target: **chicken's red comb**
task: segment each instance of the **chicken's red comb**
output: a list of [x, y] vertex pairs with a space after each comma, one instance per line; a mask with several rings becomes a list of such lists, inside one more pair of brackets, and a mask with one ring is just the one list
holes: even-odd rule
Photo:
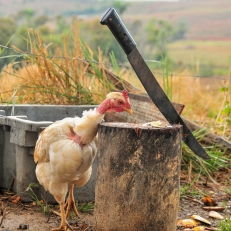
[[123, 90], [122, 93], [124, 97], [126, 100], [127, 101], [129, 97], [128, 96], [128, 91], [127, 90]]

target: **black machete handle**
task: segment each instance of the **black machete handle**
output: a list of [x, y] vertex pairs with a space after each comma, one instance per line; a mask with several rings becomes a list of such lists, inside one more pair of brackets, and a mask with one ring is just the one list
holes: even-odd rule
[[119, 43], [123, 49], [127, 56], [128, 55], [132, 52], [131, 51], [136, 47], [136, 44], [132, 37], [125, 26], [114, 8], [109, 8], [103, 15], [100, 21], [101, 24], [103, 25], [107, 25]]

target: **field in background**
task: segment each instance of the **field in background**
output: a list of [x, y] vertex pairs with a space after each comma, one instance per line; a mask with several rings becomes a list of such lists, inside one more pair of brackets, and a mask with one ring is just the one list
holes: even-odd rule
[[186, 66], [190, 68], [194, 73], [194, 75], [204, 75], [217, 76], [221, 75], [224, 76], [228, 76], [229, 72], [229, 66], [231, 66], [231, 40], [209, 40], [211, 41], [203, 40], [181, 40], [168, 44], [168, 50], [170, 58], [174, 60], [179, 66]]
[[224, 41], [218, 40], [181, 40], [169, 44], [168, 49], [170, 55], [174, 57], [175, 57], [176, 61], [180, 61], [185, 63], [188, 64], [196, 63], [199, 58], [201, 64], [216, 63], [217, 65], [224, 66], [231, 65], [231, 50], [230, 52], [231, 45], [231, 40]]
[[[219, 1], [213, 0], [209, 1], [205, 0], [199, 1], [185, 0], [187, 1], [169, 2], [156, 2], [151, 4], [139, 2], [130, 6], [123, 16], [124, 20], [128, 22], [138, 20], [142, 21], [143, 27], [138, 29], [143, 31], [145, 27], [150, 19], [154, 18], [160, 20], [164, 20], [169, 22], [176, 26], [182, 23], [186, 26], [185, 39], [178, 41], [168, 43], [168, 52], [171, 59], [175, 62], [178, 67], [183, 69], [185, 68], [190, 69], [192, 75], [219, 76], [227, 76], [229, 72], [229, 68], [231, 64], [231, 31], [228, 29], [231, 25], [231, 2], [228, 0], [223, 0]], [[138, 47], [142, 45], [139, 41]], [[139, 11], [139, 15], [135, 13]]]
[[188, 30], [186, 35], [186, 39], [206, 39], [208, 40], [228, 38], [231, 39], [231, 32], [228, 28], [231, 24], [231, 20], [230, 16], [231, 12], [231, 4], [229, 0], [200, 0], [184, 0], [186, 1], [168, 2], [169, 1], [161, 2], [144, 2], [140, 1], [136, 2], [131, 5], [123, 16], [124, 19], [133, 20], [141, 20], [145, 22], [152, 18], [165, 20], [170, 22], [176, 24], [181, 22], [186, 24]]
[[[229, 29], [231, 25], [231, 4], [230, 0], [183, 0], [170, 2], [166, 1], [162, 2], [155, 1], [151, 2], [144, 2], [140, 0], [131, 2], [126, 11], [120, 15], [135, 39], [139, 48], [144, 48], [143, 39], [148, 21], [152, 19], [163, 20], [172, 23], [174, 27], [182, 23], [186, 26], [185, 39], [180, 41], [170, 43], [168, 47], [169, 51], [170, 57], [175, 63], [191, 69], [194, 75], [218, 75], [227, 76], [229, 67], [231, 64], [231, 30]], [[95, 19], [99, 20], [106, 9], [113, 5], [113, 1], [96, 1], [90, 0], [80, 1], [66, 0], [65, 2], [57, 0], [42, 1], [38, 0], [7, 0], [9, 1], [0, 0], [0, 17], [10, 16], [23, 9], [31, 9], [35, 11], [37, 15], [46, 15], [51, 18], [57, 15], [62, 15], [69, 21], [74, 15], [85, 21]], [[97, 34], [101, 27], [91, 29]], [[141, 23], [135, 26], [131, 24], [138, 21]], [[146, 59], [152, 59], [152, 57], [145, 56]]]
[[[221, 38], [227, 38], [231, 39], [231, 30], [229, 30], [231, 23], [231, 5], [230, 0], [183, 0], [170, 2], [166, 1], [161, 2], [155, 1], [149, 2], [140, 0], [140, 1], [132, 1], [126, 11], [120, 16], [126, 22], [137, 20], [139, 20], [143, 23], [142, 27], [137, 28], [141, 33], [145, 26], [145, 25], [150, 18], [161, 19], [175, 24], [182, 22], [186, 24], [188, 30], [186, 35], [186, 39], [204, 39], [211, 40]], [[113, 1], [108, 0], [100, 1], [89, 0], [81, 1], [65, 0], [65, 2], [58, 0], [52, 0], [46, 1], [42, 0], [0, 0], [0, 17], [6, 17], [14, 14], [23, 9], [31, 9], [36, 11], [37, 15], [44, 14], [50, 17], [53, 17], [57, 15], [62, 15], [67, 18], [77, 15], [80, 18], [86, 20], [94, 18], [100, 19], [105, 10], [113, 5]]]

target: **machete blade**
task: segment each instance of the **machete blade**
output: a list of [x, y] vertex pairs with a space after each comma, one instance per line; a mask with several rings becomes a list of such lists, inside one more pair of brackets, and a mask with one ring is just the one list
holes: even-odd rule
[[144, 87], [147, 93], [153, 102], [170, 124], [181, 124], [183, 127], [183, 140], [188, 147], [197, 155], [205, 159], [209, 159], [208, 155], [193, 135], [177, 112], [159, 84], [152, 73], [139, 52], [136, 47], [136, 44], [132, 37], [125, 26], [117, 13], [114, 8], [109, 8], [103, 15], [100, 24], [107, 25], [123, 49], [126, 54], [128, 59], [137, 75]]

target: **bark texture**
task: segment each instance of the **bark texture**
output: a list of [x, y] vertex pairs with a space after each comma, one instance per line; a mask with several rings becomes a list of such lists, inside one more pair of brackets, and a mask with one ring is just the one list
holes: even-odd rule
[[102, 123], [99, 128], [99, 147], [97, 156], [98, 160], [96, 188], [95, 209], [94, 211], [95, 221], [93, 226], [96, 231], [152, 231], [156, 230], [161, 231], [171, 231], [175, 230], [177, 217], [179, 198], [179, 188], [181, 153], [181, 148], [182, 130], [180, 125], [175, 125], [171, 127], [158, 128], [150, 127], [142, 127], [141, 125], [125, 123]]

